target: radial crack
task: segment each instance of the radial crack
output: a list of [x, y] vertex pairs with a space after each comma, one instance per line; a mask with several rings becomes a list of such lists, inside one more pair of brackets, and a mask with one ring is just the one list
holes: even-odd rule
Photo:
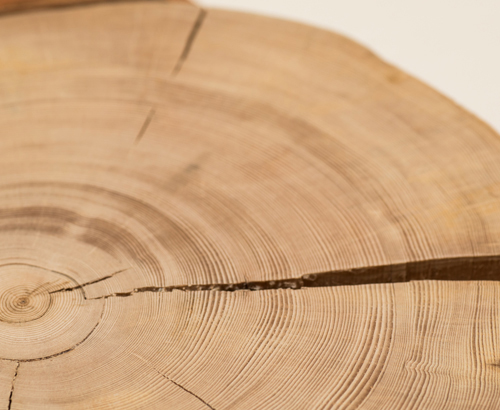
[[184, 63], [188, 57], [193, 44], [200, 29], [205, 18], [207, 13], [204, 9], [200, 8], [197, 18], [194, 24], [188, 37], [181, 55], [174, 68], [172, 72], [173, 76], [177, 75], [181, 69]]
[[20, 362], [17, 362], [17, 363], [14, 376], [12, 382], [11, 387], [11, 391], [9, 397], [8, 406], [8, 410], [11, 410], [13, 394], [14, 390], [15, 381], [17, 377], [19, 368], [20, 366]]
[[134, 144], [136, 145], [141, 141], [149, 126], [156, 112], [155, 108], [151, 108], [147, 116], [144, 121], [144, 122], [135, 139]]
[[479, 280], [500, 281], [500, 256], [487, 256], [483, 257], [472, 257], [437, 259], [397, 264], [391, 264], [345, 270], [329, 271], [303, 275], [298, 278], [264, 281], [245, 282], [226, 284], [206, 284], [157, 287], [153, 286], [136, 288], [128, 292], [119, 292], [92, 299], [100, 299], [112, 297], [127, 297], [138, 293], [149, 292], [159, 293], [164, 292], [171, 292], [175, 290], [184, 291], [224, 291], [229, 292], [243, 290], [254, 291], [276, 289], [295, 289], [321, 287], [394, 283], [398, 283], [419, 280], [449, 280], [453, 281], [466, 280]]
[[205, 405], [212, 410], [216, 410], [213, 407], [200, 397], [191, 391], [187, 389], [180, 384], [176, 382], [166, 375], [161, 372], [155, 367], [147, 360], [138, 354], [132, 353], [135, 356], [144, 362], [151, 368], [156, 371], [159, 375], [163, 377], [175, 385], [191, 395], [196, 398]]
[[190, 394], [196, 398], [212, 410], [216, 410], [213, 407], [197, 395], [191, 391], [187, 389], [178, 383], [168, 377], [169, 376], [163, 375], [163, 377], [164, 377], [172, 383], [174, 384], [185, 391], [186, 392]]

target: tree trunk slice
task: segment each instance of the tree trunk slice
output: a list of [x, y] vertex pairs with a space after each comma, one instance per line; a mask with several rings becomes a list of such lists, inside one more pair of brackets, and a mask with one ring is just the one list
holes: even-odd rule
[[13, 409], [417, 409], [497, 409], [500, 398], [500, 273], [500, 139], [490, 128], [436, 92], [380, 60], [364, 48], [336, 34], [290, 22], [218, 10], [202, 10], [188, 3], [147, 1], [40, 9], [27, 13], [9, 13], [0, 17], [0, 390], [0, 408]]

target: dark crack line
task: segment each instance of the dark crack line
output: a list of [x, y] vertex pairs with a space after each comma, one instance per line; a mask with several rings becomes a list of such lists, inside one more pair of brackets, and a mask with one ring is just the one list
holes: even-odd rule
[[[83, 344], [92, 335], [99, 325], [104, 317], [105, 307], [106, 304], [104, 302], [102, 311], [99, 319], [96, 324], [92, 329], [85, 337], [85, 338], [80, 341], [70, 348], [60, 352], [55, 353], [51, 355], [38, 358], [26, 359], [16, 359], [0, 358], [0, 360], [21, 363], [26, 363], [39, 361], [51, 359], [65, 354], [74, 350], [79, 346]], [[17, 371], [16, 374], [17, 376]]]
[[176, 382], [166, 375], [161, 372], [155, 367], [147, 360], [138, 354], [132, 353], [135, 356], [144, 362], [157, 373], [164, 378], [175, 385], [191, 395], [196, 398], [210, 409], [215, 410], [212, 406], [200, 397], [180, 384]]
[[[113, 277], [118, 274], [128, 270], [131, 269], [130, 267], [128, 268], [122, 269], [111, 274], [107, 276], [88, 282], [72, 287], [59, 289], [54, 291], [49, 292], [49, 294], [52, 294], [62, 292], [66, 292], [84, 288], [84, 287], [98, 283], [104, 281]], [[85, 296], [84, 294], [84, 298], [87, 299]]]
[[17, 377], [19, 368], [20, 367], [20, 363], [18, 360], [16, 367], [14, 376], [12, 382], [11, 387], [11, 391], [9, 397], [8, 406], [8, 410], [11, 410], [13, 394], [14, 391], [15, 381]]
[[[61, 286], [72, 282], [78, 285], [74, 287], [75, 288], [79, 288], [78, 283], [70, 276], [62, 272], [36, 265], [27, 263], [16, 262], [12, 263], [1, 264], [0, 267], [11, 266], [25, 266], [54, 273], [63, 276], [69, 280], [62, 282]], [[34, 290], [27, 294], [27, 297], [37, 296], [41, 291], [46, 291], [50, 294], [55, 293], [62, 290], [49, 291], [53, 287], [59, 287], [55, 285], [57, 285], [60, 281], [59, 280], [54, 282], [48, 282], [44, 283], [36, 288]], [[99, 281], [109, 278], [108, 277], [97, 280]], [[73, 288], [68, 288], [66, 289], [73, 290]]]
[[346, 270], [330, 271], [304, 275], [299, 278], [279, 280], [246, 282], [227, 284], [209, 284], [157, 287], [153, 286], [138, 288], [128, 292], [119, 292], [91, 299], [104, 299], [112, 297], [127, 297], [138, 293], [151, 292], [158, 293], [171, 292], [175, 290], [184, 291], [223, 291], [230, 292], [244, 290], [255, 291], [277, 289], [292, 289], [360, 285], [399, 283], [421, 280], [464, 281], [500, 281], [500, 256], [488, 256], [484, 257], [472, 257], [437, 259], [397, 264], [384, 265]]
[[184, 63], [188, 57], [195, 40], [200, 29], [207, 14], [206, 10], [200, 8], [197, 18], [194, 24], [188, 37], [181, 55], [174, 68], [171, 75], [175, 76], [179, 73]]
[[156, 112], [155, 108], [151, 108], [140, 130], [135, 139], [134, 144], [135, 145], [136, 145], [141, 141], [149, 126]]
[[[460, 281], [500, 281], [500, 255], [492, 256], [434, 259], [405, 263], [384, 265], [346, 270], [330, 271], [303, 275], [299, 278], [293, 279], [253, 282], [244, 282], [229, 284], [211, 284], [159, 287], [147, 287], [137, 288], [129, 292], [115, 293], [86, 300], [106, 299], [113, 297], [127, 297], [135, 294], [147, 292], [161, 293], [175, 291], [220, 291], [231, 292], [243, 290], [250, 291], [257, 291], [275, 289], [294, 289], [324, 287], [397, 283], [424, 280]], [[50, 359], [72, 351], [82, 344], [91, 336], [102, 320], [105, 309], [104, 304], [100, 318], [95, 326], [85, 338], [69, 349], [46, 357], [29, 359], [14, 359], [0, 358], [0, 359], [17, 363], [16, 376], [20, 363]], [[102, 278], [70, 288], [61, 289], [53, 292], [72, 291], [96, 283], [104, 281], [130, 268], [129, 267]], [[212, 409], [207, 403], [190, 391], [185, 389], [189, 393], [196, 397]], [[169, 379], [173, 383], [184, 389], [182, 386]], [[10, 397], [12, 398], [13, 388]]]
[[171, 379], [165, 375], [162, 376], [164, 377], [172, 383], [180, 388], [186, 392], [190, 394], [196, 398], [212, 410], [216, 410], [214, 408], [200, 397], [191, 391], [187, 389], [178, 383]]
[[34, 290], [27, 294], [27, 297], [30, 297], [38, 295], [39, 293], [45, 291], [43, 290], [48, 290], [47, 287], [51, 285], [54, 282], [49, 282], [51, 281], [47, 282], [46, 282], [39, 286], [34, 289]]

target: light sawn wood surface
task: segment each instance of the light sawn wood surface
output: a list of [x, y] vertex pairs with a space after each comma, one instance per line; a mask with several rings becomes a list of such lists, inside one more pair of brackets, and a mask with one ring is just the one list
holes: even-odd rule
[[500, 137], [483, 123], [425, 85], [385, 63], [364, 48], [336, 34], [290, 22], [220, 10], [203, 10], [189, 3], [152, 1], [114, 2], [39, 8], [47, 3], [2, 1], [0, 34], [0, 409], [499, 409], [500, 392]]

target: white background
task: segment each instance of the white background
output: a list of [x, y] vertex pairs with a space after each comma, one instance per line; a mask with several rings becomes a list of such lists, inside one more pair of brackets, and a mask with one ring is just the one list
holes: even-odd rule
[[197, 0], [198, 4], [207, 7], [223, 8], [257, 13], [301, 22], [336, 31], [362, 43], [384, 59], [420, 79], [454, 100], [500, 131], [500, 0]]

